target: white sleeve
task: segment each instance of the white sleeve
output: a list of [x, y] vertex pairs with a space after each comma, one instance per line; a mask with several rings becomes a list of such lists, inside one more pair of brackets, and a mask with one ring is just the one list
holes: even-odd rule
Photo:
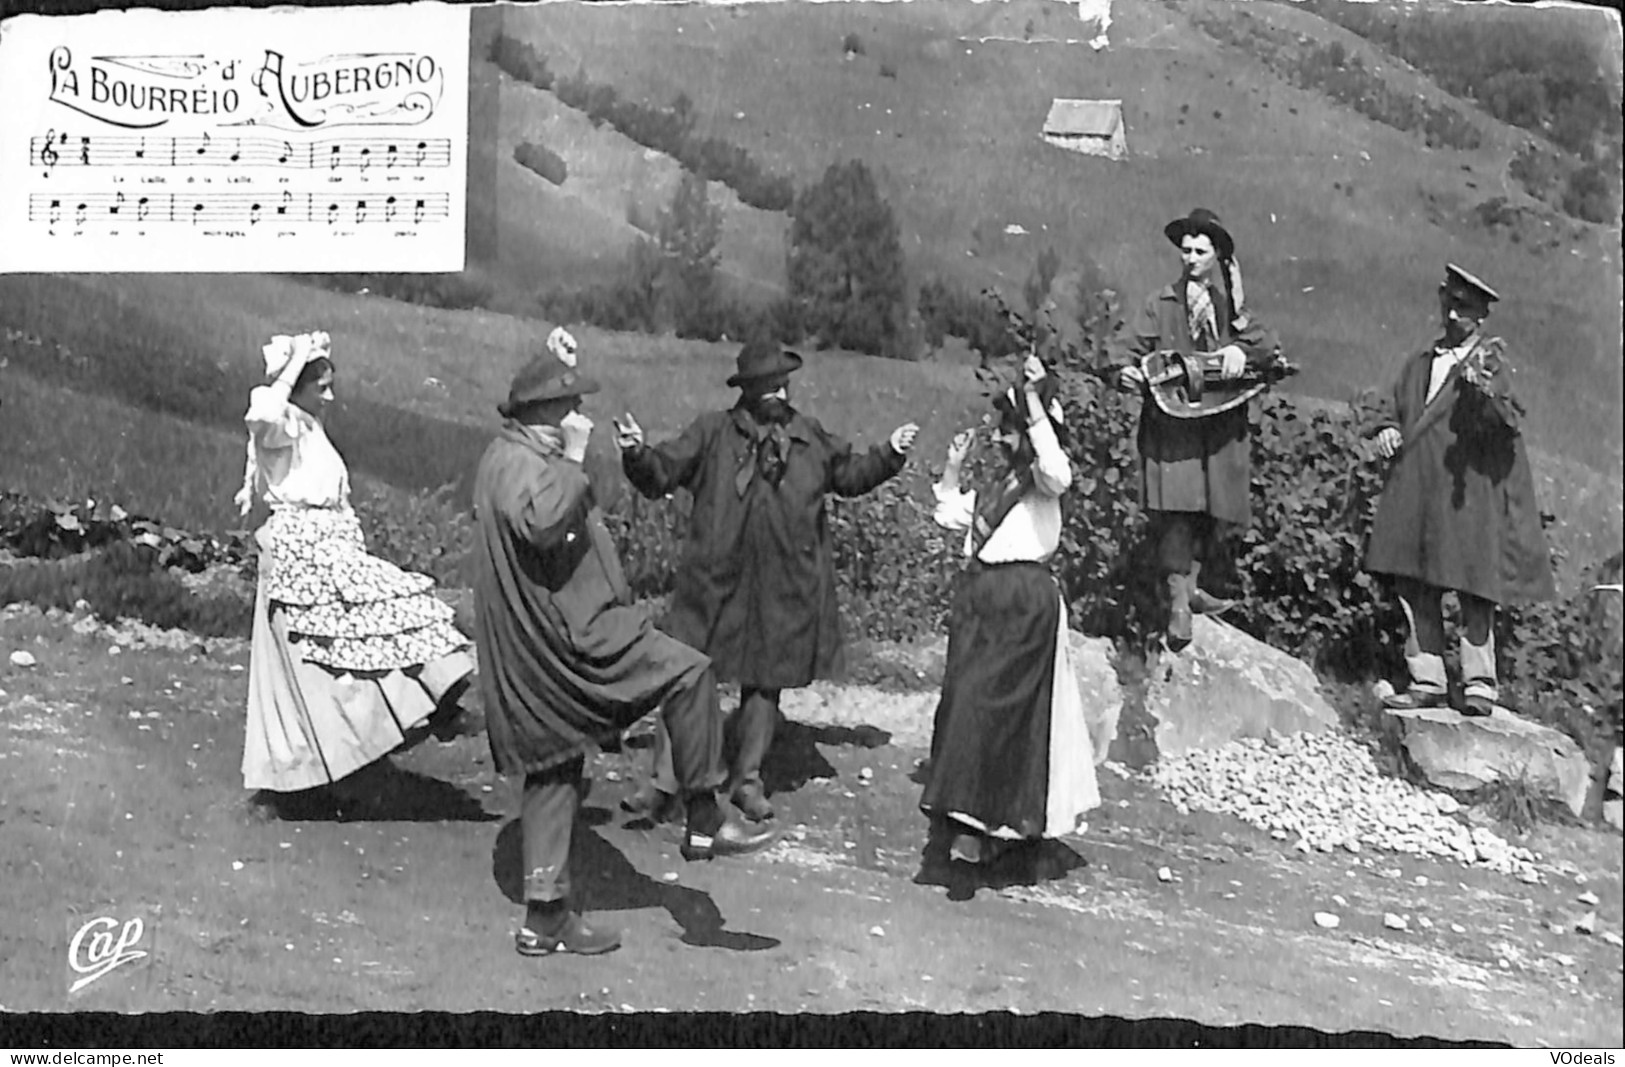
[[255, 387], [251, 392], [249, 407], [243, 419], [258, 441], [266, 447], [275, 448], [287, 447], [304, 430], [289, 400], [290, 389], [283, 383], [278, 382], [268, 386]]
[[948, 530], [961, 531], [968, 530], [973, 522], [976, 491], [951, 490], [944, 487], [940, 482], [932, 486], [937, 503], [933, 518], [938, 525]]
[[1028, 428], [1028, 433], [1034, 449], [1035, 457], [1032, 467], [1035, 487], [1046, 496], [1059, 497], [1069, 488], [1072, 477], [1071, 463], [1061, 446], [1048, 419]]

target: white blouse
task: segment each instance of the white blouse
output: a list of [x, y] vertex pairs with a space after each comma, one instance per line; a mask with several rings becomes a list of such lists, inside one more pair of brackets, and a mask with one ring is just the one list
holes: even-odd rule
[[294, 506], [348, 508], [350, 488], [347, 467], [316, 418], [290, 402], [288, 386], [280, 382], [252, 389], [245, 419], [256, 446], [260, 480], [256, 488], [271, 507]]
[[[1070, 485], [1072, 477], [1070, 462], [1061, 448], [1051, 425], [1046, 420], [1029, 430], [1036, 458], [1033, 464], [1034, 485], [1010, 510], [983, 546], [978, 558], [982, 563], [993, 564], [1020, 561], [1047, 561], [1058, 549], [1062, 523], [1060, 497]], [[952, 490], [940, 482], [933, 487], [937, 503], [933, 520], [948, 530], [965, 530], [964, 555], [971, 556], [971, 532], [976, 506], [976, 491]]]

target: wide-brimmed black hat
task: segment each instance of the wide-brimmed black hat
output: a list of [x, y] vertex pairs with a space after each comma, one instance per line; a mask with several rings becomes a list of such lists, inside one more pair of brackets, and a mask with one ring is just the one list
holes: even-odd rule
[[725, 383], [731, 387], [739, 387], [751, 381], [787, 374], [803, 366], [803, 359], [799, 354], [783, 348], [773, 340], [757, 339], [748, 342], [743, 346], [737, 358], [737, 371]]
[[1217, 215], [1205, 208], [1195, 208], [1186, 217], [1174, 220], [1165, 227], [1165, 234], [1176, 247], [1181, 247], [1183, 239], [1187, 236], [1199, 234], [1208, 236], [1213, 242], [1216, 249], [1224, 259], [1232, 259], [1234, 252], [1234, 240], [1221, 224]]
[[550, 352], [544, 351], [536, 356], [518, 372], [511, 385], [507, 400], [498, 406], [499, 414], [509, 419], [525, 407], [541, 402], [585, 395], [599, 391], [601, 386], [594, 378], [583, 375]]
[[1500, 299], [1499, 294], [1476, 276], [1454, 264], [1447, 264], [1444, 284], [1447, 289], [1471, 301], [1481, 304], [1486, 307]]

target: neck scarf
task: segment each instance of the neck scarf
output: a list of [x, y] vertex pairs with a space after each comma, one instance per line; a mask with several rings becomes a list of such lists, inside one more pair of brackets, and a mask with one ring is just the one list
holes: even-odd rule
[[776, 489], [783, 477], [790, 450], [790, 440], [786, 424], [759, 421], [749, 409], [741, 405], [749, 432], [746, 450], [740, 461], [735, 477], [736, 490], [741, 498], [745, 495], [754, 476], [759, 475], [770, 486]]

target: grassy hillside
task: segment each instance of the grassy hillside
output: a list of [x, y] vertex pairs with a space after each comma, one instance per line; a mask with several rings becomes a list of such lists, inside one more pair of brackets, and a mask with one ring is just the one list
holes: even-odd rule
[[[923, 0], [905, 5], [602, 6], [566, 3], [493, 11], [501, 31], [534, 44], [558, 72], [580, 68], [628, 96], [661, 106], [685, 92], [702, 118], [696, 133], [725, 137], [805, 184], [841, 158], [862, 157], [874, 168], [900, 220], [912, 274], [944, 273], [970, 284], [1018, 285], [1045, 244], [1053, 244], [1070, 263], [1093, 259], [1134, 304], [1176, 268], [1160, 226], [1198, 203], [1219, 210], [1238, 236], [1251, 299], [1307, 367], [1298, 387], [1333, 399], [1387, 377], [1397, 356], [1432, 337], [1433, 289], [1446, 259], [1471, 263], [1510, 295], [1496, 321], [1530, 371], [1523, 376], [1536, 443], [1599, 466], [1617, 467], [1622, 453], [1617, 414], [1622, 391], [1618, 246], [1601, 228], [1561, 222], [1539, 248], [1482, 229], [1470, 209], [1493, 194], [1519, 200], [1504, 178], [1505, 165], [1525, 135], [1459, 102], [1486, 131], [1476, 152], [1428, 151], [1418, 136], [1391, 129], [1281, 81], [1242, 51], [1220, 45], [1191, 25], [1191, 17], [1234, 17], [1233, 7], [1316, 38], [1342, 40], [1403, 90], [1447, 98], [1414, 73], [1382, 59], [1361, 38], [1282, 5], [1121, 2], [1114, 7], [1113, 48], [1097, 53], [1082, 45], [1020, 42], [1026, 24], [1057, 37], [1077, 22], [1074, 6], [1038, 0], [977, 4]], [[1044, 114], [1053, 96], [1123, 98], [1132, 158], [1118, 164], [1059, 151], [1037, 137]], [[503, 109], [523, 106], [536, 90], [503, 87]], [[865, 53], [848, 61], [840, 44], [848, 32], [860, 35]], [[1007, 236], [1009, 224], [1021, 225], [1029, 236]], [[1577, 403], [1572, 382], [1588, 383]]]

